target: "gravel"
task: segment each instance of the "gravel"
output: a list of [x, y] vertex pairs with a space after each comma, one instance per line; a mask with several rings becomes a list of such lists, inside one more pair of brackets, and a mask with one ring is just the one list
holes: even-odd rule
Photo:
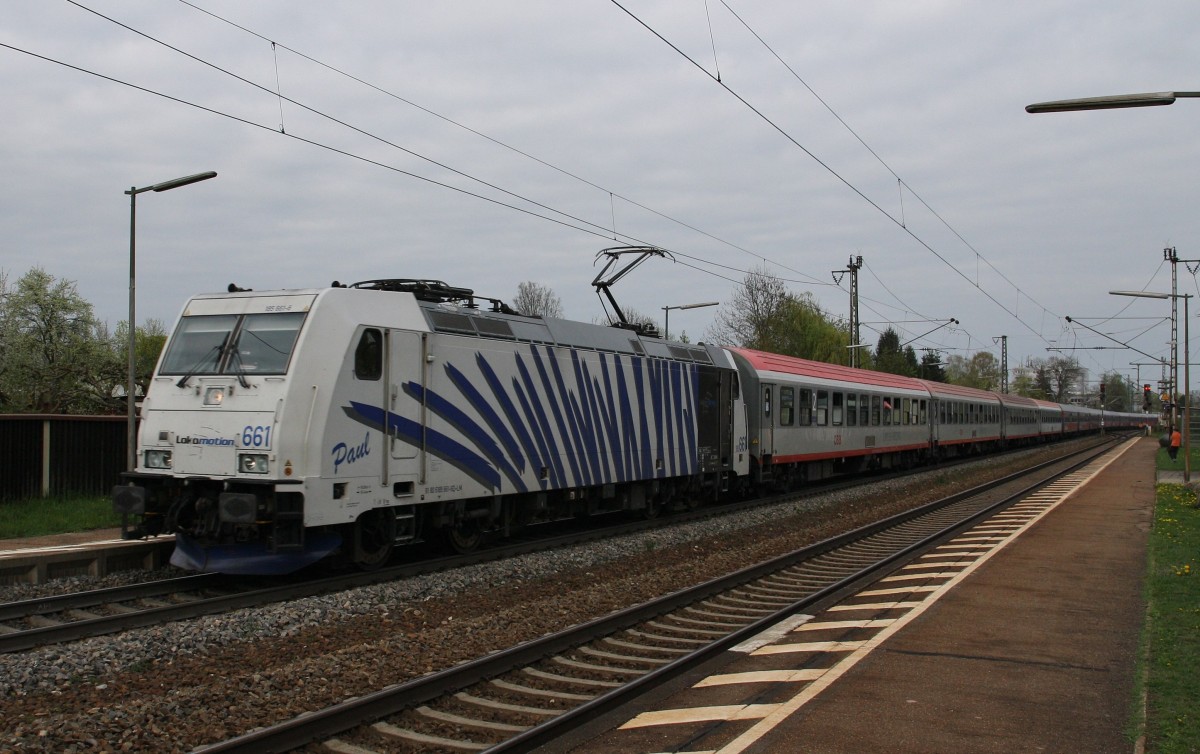
[[[590, 619], [823, 538], [1008, 471], [1020, 461], [1008, 456], [928, 473], [689, 524], [663, 526], [647, 532], [404, 580], [19, 653], [0, 656], [0, 719], [4, 719], [0, 750], [31, 751], [184, 751], [399, 682]], [[5, 588], [0, 599], [17, 599], [64, 591], [62, 581], [48, 586]], [[82, 580], [75, 588], [111, 585], [135, 575], [116, 574], [100, 580]]]

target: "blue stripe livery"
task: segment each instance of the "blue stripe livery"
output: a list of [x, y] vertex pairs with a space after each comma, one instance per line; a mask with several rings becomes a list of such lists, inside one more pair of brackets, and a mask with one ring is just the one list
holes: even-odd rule
[[[509, 354], [475, 352], [473, 370], [449, 363], [443, 367], [447, 380], [436, 391], [410, 381], [401, 386], [411, 403], [398, 413], [352, 400], [344, 410], [352, 418], [420, 449], [423, 437], [426, 450], [496, 494], [616, 483], [695, 473], [698, 466], [695, 418], [698, 398], [698, 368], [695, 364], [531, 345]], [[418, 416], [422, 403], [429, 418], [427, 428], [404, 415]]]

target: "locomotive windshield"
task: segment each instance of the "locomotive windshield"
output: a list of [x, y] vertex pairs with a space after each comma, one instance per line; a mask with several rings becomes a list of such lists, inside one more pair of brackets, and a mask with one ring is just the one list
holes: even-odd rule
[[303, 312], [265, 313], [186, 316], [180, 322], [164, 357], [160, 374], [185, 376], [227, 374], [235, 375], [254, 374], [280, 375], [286, 372], [297, 337], [305, 316]]

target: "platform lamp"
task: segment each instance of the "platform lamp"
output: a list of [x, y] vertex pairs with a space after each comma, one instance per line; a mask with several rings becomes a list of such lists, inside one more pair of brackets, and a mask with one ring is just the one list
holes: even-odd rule
[[681, 305], [667, 306], [662, 307], [664, 314], [664, 340], [669, 340], [669, 310], [682, 310], [707, 307], [715, 306], [719, 305], [719, 302], [704, 302], [702, 303], [693, 303]]
[[[1028, 105], [1025, 109], [1030, 114], [1091, 110], [1172, 105], [1178, 98], [1200, 98], [1200, 91], [1166, 91], [1162, 92], [1114, 95], [1086, 98], [1042, 102]], [[1188, 484], [1190, 480], [1190, 383], [1186, 386], [1183, 440], [1185, 456], [1184, 469], [1184, 484]], [[1185, 353], [1187, 349], [1187, 297], [1175, 293], [1169, 294], [1148, 294], [1144, 292], [1112, 292], [1121, 295], [1130, 295], [1155, 298], [1184, 298], [1185, 308]], [[1187, 377], [1188, 367], [1188, 359], [1185, 354], [1185, 383], [1189, 382]], [[1177, 362], [1175, 366], [1177, 377]]]
[[136, 332], [135, 305], [135, 255], [136, 196], [147, 191], [162, 192], [217, 177], [217, 172], [209, 171], [158, 183], [140, 188], [135, 186], [123, 193], [130, 196], [131, 206], [130, 215], [129, 274], [128, 299], [128, 351], [126, 397], [127, 403], [127, 464], [129, 472], [136, 470], [136, 388], [135, 359]]
[[1190, 432], [1191, 428], [1190, 413], [1191, 400], [1190, 387], [1189, 311], [1188, 301], [1192, 296], [1188, 294], [1162, 293], [1142, 291], [1110, 291], [1110, 294], [1143, 298], [1165, 299], [1183, 299], [1184, 307], [1184, 331], [1183, 335], [1184, 345], [1184, 406], [1182, 439], [1184, 456], [1184, 486], [1190, 485]]

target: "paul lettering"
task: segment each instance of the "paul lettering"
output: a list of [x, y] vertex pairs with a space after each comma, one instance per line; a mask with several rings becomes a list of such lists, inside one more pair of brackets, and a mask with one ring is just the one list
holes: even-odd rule
[[347, 464], [351, 464], [369, 455], [370, 451], [369, 446], [370, 433], [368, 432], [361, 444], [355, 447], [350, 447], [345, 443], [339, 443], [333, 448], [332, 452], [334, 461], [335, 475], [337, 474], [340, 467], [343, 463]]

